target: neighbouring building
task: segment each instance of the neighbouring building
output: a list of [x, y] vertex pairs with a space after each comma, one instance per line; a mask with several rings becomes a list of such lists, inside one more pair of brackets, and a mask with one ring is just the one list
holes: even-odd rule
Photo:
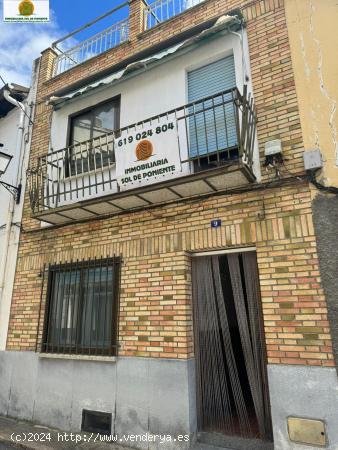
[[286, 1], [286, 14], [290, 39], [290, 43], [305, 151], [320, 151], [322, 158], [322, 168], [317, 170], [313, 181], [319, 183], [312, 193], [313, 198], [312, 207], [322, 281], [328, 308], [335, 359], [338, 359], [338, 304], [337, 300], [338, 284], [338, 263], [337, 240], [338, 206], [338, 110], [338, 60], [331, 57], [332, 47], [338, 46], [338, 33], [334, 25], [338, 19], [338, 9], [337, 4], [334, 0], [330, 0], [325, 2], [300, 0], [293, 1]]
[[[335, 280], [325, 261], [326, 229], [331, 233], [330, 256], [335, 261], [334, 211], [336, 174], [333, 162], [321, 168], [322, 160], [336, 152], [335, 96], [323, 81], [327, 50], [314, 58], [310, 35], [318, 28], [323, 35], [314, 37], [317, 49], [330, 44], [318, 1], [264, 0], [206, 0], [201, 2], [159, 0], [151, 4], [135, 0], [112, 10], [109, 28], [89, 37], [89, 26], [76, 32], [86, 34], [76, 47], [69, 48], [62, 39], [41, 54], [28, 179], [6, 349], [0, 353], [0, 413], [67, 430], [117, 434], [126, 444], [134, 434], [133, 447], [155, 449], [164, 445], [144, 434], [168, 436], [165, 448], [188, 448], [194, 440], [235, 449], [263, 449], [338, 448], [338, 385], [333, 346], [335, 342]], [[323, 101], [322, 110], [315, 111], [309, 91]], [[331, 107], [330, 123], [315, 120]], [[320, 224], [321, 210], [330, 205], [325, 224]], [[312, 135], [306, 130], [314, 124], [324, 128]], [[334, 2], [327, 2], [327, 15], [335, 13]], [[304, 155], [305, 149], [322, 151]], [[327, 138], [327, 125], [334, 140]], [[304, 70], [308, 81], [302, 83]]]
[[33, 112], [34, 92], [34, 85], [31, 89], [15, 84], [9, 84], [2, 87], [0, 91], [0, 151], [3, 156], [10, 161], [5, 172], [0, 174], [0, 298], [0, 351], [5, 350], [6, 346], [9, 318], [18, 250], [23, 204], [23, 195], [26, 183], [26, 171], [28, 163]]

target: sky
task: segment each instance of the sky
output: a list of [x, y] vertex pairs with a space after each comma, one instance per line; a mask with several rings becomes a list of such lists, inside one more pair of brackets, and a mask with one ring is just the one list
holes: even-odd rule
[[[6, 83], [15, 83], [29, 86], [31, 73], [32, 63], [40, 55], [41, 51], [49, 47], [53, 42], [79, 27], [91, 21], [102, 14], [112, 9], [123, 2], [122, 0], [50, 0], [50, 22], [34, 24], [32, 23], [3, 23], [3, 0], [0, 0], [1, 15], [0, 24], [0, 74]], [[81, 41], [90, 36], [127, 16], [127, 8], [115, 13], [105, 20], [75, 37], [70, 40], [71, 45], [76, 44], [76, 40]]]

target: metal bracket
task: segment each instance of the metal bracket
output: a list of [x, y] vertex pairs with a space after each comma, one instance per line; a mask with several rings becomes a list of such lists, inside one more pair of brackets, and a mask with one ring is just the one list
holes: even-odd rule
[[0, 180], [0, 184], [9, 192], [14, 196], [16, 203], [17, 204], [21, 203], [20, 202], [22, 186], [23, 185], [19, 184], [18, 187], [13, 186], [5, 182]]

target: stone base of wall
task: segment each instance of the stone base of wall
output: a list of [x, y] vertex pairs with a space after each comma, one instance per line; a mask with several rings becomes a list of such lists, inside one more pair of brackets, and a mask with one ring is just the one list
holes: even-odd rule
[[325, 422], [328, 445], [326, 448], [332, 450], [337, 450], [338, 446], [338, 382], [335, 368], [327, 368], [302, 366], [268, 365], [268, 372], [273, 425], [274, 441], [274, 450], [306, 450], [319, 448], [306, 445], [302, 445], [291, 442], [288, 437], [287, 420], [288, 416], [322, 420]]
[[[196, 428], [195, 385], [194, 360], [177, 360], [131, 357], [119, 358], [114, 362], [67, 360], [41, 358], [35, 352], [15, 352], [5, 351], [0, 353], [0, 415], [8, 416], [27, 420], [66, 431], [79, 432], [81, 428], [82, 410], [87, 409], [112, 413], [113, 430], [119, 437], [124, 434], [141, 435], [147, 433], [176, 436], [181, 435], [194, 435]], [[136, 448], [153, 450], [164, 447], [161, 443], [134, 442], [129, 444]], [[183, 449], [189, 447], [189, 443], [175, 442], [165, 444], [168, 449]]]
[[[82, 409], [87, 409], [112, 413], [113, 430], [118, 436], [154, 434], [170, 435], [174, 438], [179, 435], [190, 435], [190, 442], [166, 442], [166, 449], [184, 449], [189, 447], [196, 433], [195, 376], [194, 360], [177, 360], [150, 358], [120, 357], [114, 362], [40, 358], [35, 352], [25, 352], [3, 351], [0, 355], [0, 415], [18, 418], [67, 431], [77, 432], [81, 430]], [[321, 367], [274, 365], [269, 364], [268, 370], [275, 450], [304, 450], [318, 447], [305, 446], [291, 442], [288, 437], [287, 420], [289, 416], [321, 420], [325, 421], [328, 440], [327, 449], [334, 450], [338, 449], [338, 382], [335, 368]], [[153, 450], [163, 448], [163, 443], [148, 443], [139, 441], [131, 444], [136, 448]]]

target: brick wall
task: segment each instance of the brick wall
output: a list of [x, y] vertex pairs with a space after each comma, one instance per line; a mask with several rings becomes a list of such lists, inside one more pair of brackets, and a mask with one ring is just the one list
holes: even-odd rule
[[[333, 365], [333, 360], [325, 300], [321, 286], [311, 212], [311, 198], [306, 184], [261, 192], [211, 198], [182, 205], [124, 215], [109, 219], [35, 232], [23, 232], [20, 250], [8, 339], [8, 349], [21, 349], [34, 350], [36, 345], [42, 280], [39, 275], [45, 263], [98, 257], [116, 254], [123, 255], [121, 283], [120, 354], [144, 356], [186, 358], [193, 355], [191, 296], [190, 252], [231, 247], [256, 246], [260, 276], [264, 318], [269, 362], [294, 364]], [[222, 228], [211, 229], [209, 221], [214, 218], [221, 218]], [[42, 305], [39, 339], [41, 339], [44, 305]]]

